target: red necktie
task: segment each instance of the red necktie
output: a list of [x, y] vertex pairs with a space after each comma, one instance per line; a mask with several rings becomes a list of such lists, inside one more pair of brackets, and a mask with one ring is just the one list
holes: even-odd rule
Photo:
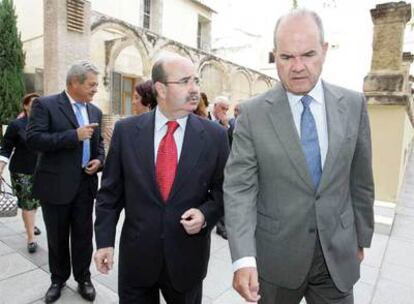
[[176, 121], [169, 121], [167, 124], [168, 128], [167, 132], [161, 141], [158, 150], [157, 154], [156, 167], [156, 177], [159, 188], [164, 202], [166, 202], [170, 193], [175, 178], [177, 166], [177, 149], [173, 134], [179, 125]]

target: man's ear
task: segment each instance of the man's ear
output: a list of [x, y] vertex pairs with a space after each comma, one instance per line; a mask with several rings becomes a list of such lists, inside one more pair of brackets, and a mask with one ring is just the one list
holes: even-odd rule
[[166, 85], [164, 85], [164, 84], [160, 82], [157, 82], [154, 84], [154, 88], [157, 94], [160, 98], [165, 99], [166, 93]]

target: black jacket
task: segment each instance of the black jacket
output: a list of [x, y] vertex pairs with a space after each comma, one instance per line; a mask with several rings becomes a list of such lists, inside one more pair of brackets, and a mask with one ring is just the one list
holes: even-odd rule
[[[102, 179], [101, 188], [97, 196], [95, 230], [97, 248], [114, 247], [116, 227], [120, 211], [125, 208], [125, 219], [121, 236], [119, 254], [119, 284], [125, 281], [132, 281], [138, 286], [150, 286], [156, 282], [165, 261], [174, 288], [182, 292], [199, 283], [206, 275], [210, 251], [210, 232], [223, 213], [223, 171], [229, 152], [226, 130], [217, 124], [192, 114], [188, 118], [177, 173], [168, 202], [163, 202], [155, 179], [154, 144], [154, 129], [155, 111], [144, 114], [119, 121], [115, 127]], [[189, 208], [199, 208], [205, 217], [208, 226], [195, 235], [188, 235], [180, 223], [180, 216]]]
[[[43, 203], [66, 204], [72, 201], [78, 190], [82, 172], [81, 162], [83, 149], [83, 142], [78, 140], [76, 130], [79, 126], [71, 104], [65, 92], [60, 93], [62, 94], [41, 97], [33, 102], [32, 107], [32, 111], [27, 130], [27, 143], [30, 148], [40, 152], [39, 157], [38, 165], [35, 172], [33, 192], [35, 197]], [[99, 159], [103, 165], [105, 155], [101, 130], [102, 112], [95, 106], [91, 104], [87, 104], [87, 109], [90, 123], [98, 123], [99, 127], [96, 128], [90, 141], [90, 149], [91, 147], [90, 159]], [[96, 173], [93, 180], [93, 191], [96, 195], [98, 181]]]
[[0, 149], [0, 155], [6, 158], [10, 159], [9, 166], [9, 171], [13, 173], [20, 173], [32, 175], [35, 169], [37, 158], [37, 153], [30, 150], [29, 149], [26, 143], [26, 128], [28, 121], [27, 117], [23, 117], [12, 121], [8, 126], [5, 134], [2, 141]]

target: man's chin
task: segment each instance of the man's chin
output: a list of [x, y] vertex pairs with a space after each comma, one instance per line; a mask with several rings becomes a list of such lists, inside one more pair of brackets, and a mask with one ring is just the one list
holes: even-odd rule
[[191, 111], [192, 112], [196, 110], [198, 105], [198, 101], [190, 101], [188, 102], [187, 102], [185, 106], [185, 110]]

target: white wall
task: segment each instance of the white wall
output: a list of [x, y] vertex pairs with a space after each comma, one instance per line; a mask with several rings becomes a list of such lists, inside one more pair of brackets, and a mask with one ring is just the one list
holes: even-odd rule
[[90, 0], [92, 10], [97, 11], [109, 16], [117, 18], [136, 26], [142, 26], [141, 22], [142, 19], [140, 15], [141, 13], [141, 1], [137, 0], [120, 0], [116, 1], [112, 0]]
[[188, 0], [164, 0], [163, 7], [163, 18], [162, 35], [168, 38], [182, 43], [195, 48], [197, 47], [197, 38], [198, 16], [199, 14], [210, 20], [211, 20], [211, 14], [197, 5]]
[[21, 33], [21, 38], [23, 42], [32, 39], [36, 38], [43, 35], [43, 0], [14, 0], [15, 7], [17, 18], [17, 23], [18, 29]]
[[14, 0], [15, 10], [17, 17], [17, 28], [21, 35], [21, 39], [23, 44], [23, 49], [26, 54], [25, 63], [25, 72], [34, 74], [35, 68], [43, 68], [44, 61], [43, 54], [43, 0], [33, 0], [29, 1], [25, 0]]
[[[316, 11], [322, 18], [325, 29], [325, 40], [335, 47], [329, 48], [322, 76], [328, 81], [356, 90], [362, 91], [363, 80], [370, 70], [372, 51], [373, 27], [370, 12], [379, 3], [390, 2], [386, 0], [344, 0], [328, 1], [298, 0], [299, 5]], [[230, 28], [239, 28], [261, 36], [262, 43], [254, 44], [249, 52], [242, 50], [240, 55], [231, 54], [227, 59], [232, 60], [236, 58], [239, 63], [244, 60], [248, 65], [269, 75], [276, 75], [275, 66], [263, 64], [263, 59], [273, 48], [273, 32], [276, 21], [282, 14], [286, 13], [291, 9], [292, 1], [282, 1], [260, 0], [250, 1], [228, 0], [214, 0], [219, 14], [213, 16], [213, 48], [217, 47], [216, 41], [228, 35]], [[414, 51], [414, 32], [407, 26], [405, 45], [404, 50]], [[234, 42], [228, 39], [227, 47], [235, 46]], [[406, 0], [407, 4], [414, 1]], [[410, 71], [414, 72], [414, 65]], [[257, 62], [252, 63], [253, 59]]]

